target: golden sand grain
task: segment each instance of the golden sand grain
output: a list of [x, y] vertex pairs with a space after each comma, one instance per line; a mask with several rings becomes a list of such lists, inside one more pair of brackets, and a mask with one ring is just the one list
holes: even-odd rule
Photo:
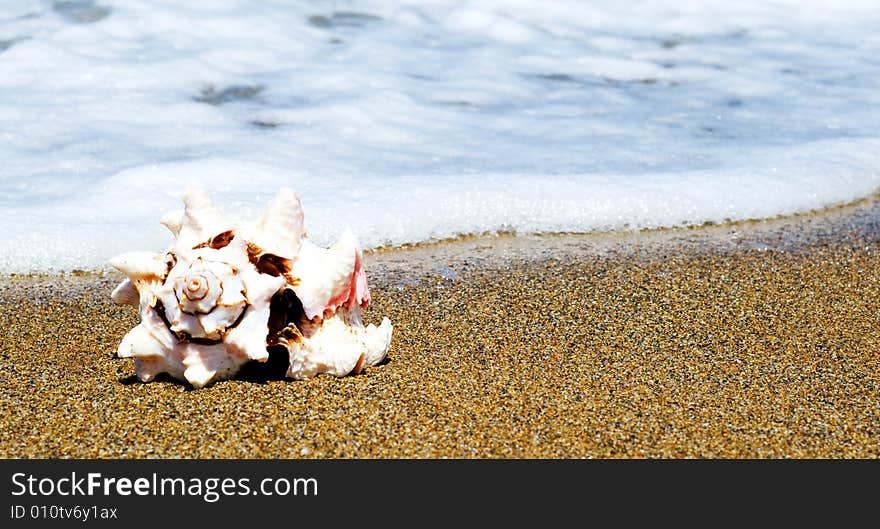
[[108, 301], [117, 275], [5, 278], [0, 288], [0, 457], [234, 457], [517, 457], [879, 457], [880, 451], [880, 243], [877, 201], [837, 217], [803, 217], [782, 223], [669, 232], [659, 242], [643, 235], [615, 236], [608, 247], [588, 236], [469, 241], [434, 248], [369, 255], [368, 270], [373, 276], [373, 305], [367, 312], [368, 321], [388, 315], [396, 326], [389, 362], [357, 376], [296, 382], [257, 376], [217, 383], [198, 391], [169, 380], [144, 385], [134, 379], [132, 362], [112, 357], [119, 340], [137, 321], [135, 310]]

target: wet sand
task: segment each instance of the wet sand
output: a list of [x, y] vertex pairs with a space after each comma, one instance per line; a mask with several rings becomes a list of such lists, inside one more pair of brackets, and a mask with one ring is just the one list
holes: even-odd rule
[[678, 457], [871, 457], [880, 457], [880, 204], [875, 197], [846, 208], [774, 221], [629, 234], [486, 237], [373, 253], [365, 260], [375, 303], [365, 312], [368, 322], [390, 317], [396, 328], [388, 361], [357, 376], [288, 381], [267, 369], [197, 390], [169, 379], [142, 385], [133, 375], [133, 361], [113, 358], [121, 336], [138, 321], [134, 308], [113, 306], [108, 295], [120, 277], [114, 273], [2, 278], [0, 286], [0, 447], [1, 457], [163, 458], [432, 457], [501, 458]]

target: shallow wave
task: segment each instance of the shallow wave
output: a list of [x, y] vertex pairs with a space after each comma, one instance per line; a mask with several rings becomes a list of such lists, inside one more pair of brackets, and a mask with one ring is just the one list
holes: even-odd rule
[[342, 3], [212, 2], [205, 8], [158, 1], [23, 2], [0, 6], [0, 191], [0, 272], [19, 272], [101, 267], [117, 251], [164, 247], [170, 240], [156, 221], [163, 212], [180, 207], [177, 195], [186, 183], [201, 183], [233, 218], [251, 216], [283, 184], [302, 194], [309, 231], [318, 242], [328, 243], [349, 224], [368, 248], [495, 231], [543, 232], [649, 228], [768, 217], [821, 208], [857, 199], [880, 188], [880, 36], [880, 12], [869, 2], [849, 2], [843, 7], [825, 2], [607, 2], [416, 2], [362, 1]]

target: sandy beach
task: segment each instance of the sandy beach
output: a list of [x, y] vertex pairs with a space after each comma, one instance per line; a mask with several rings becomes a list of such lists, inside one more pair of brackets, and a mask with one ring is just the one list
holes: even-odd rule
[[0, 456], [7, 458], [401, 458], [582, 458], [586, 457], [839, 458], [880, 457], [880, 203], [875, 197], [845, 208], [772, 221], [624, 234], [482, 237], [368, 254], [366, 263], [374, 300], [365, 317], [373, 323], [388, 315], [396, 327], [388, 362], [357, 376], [289, 381], [267, 368], [197, 390], [169, 379], [142, 385], [134, 376], [133, 362], [113, 357], [120, 338], [138, 321], [135, 309], [113, 305], [108, 295], [121, 276], [109, 272], [5, 277], [0, 282]]

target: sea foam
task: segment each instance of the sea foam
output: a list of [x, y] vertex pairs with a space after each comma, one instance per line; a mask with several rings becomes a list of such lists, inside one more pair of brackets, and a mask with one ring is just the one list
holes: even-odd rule
[[855, 200], [880, 188], [880, 12], [874, 2], [698, 2], [663, 0], [649, 2], [381, 1], [334, 2], [218, 1], [206, 2], [73, 0], [0, 3], [0, 256], [0, 273], [102, 268], [109, 256], [132, 249], [163, 249], [171, 238], [157, 222], [161, 214], [180, 207], [179, 193], [188, 182], [208, 187], [222, 209], [237, 219], [254, 215], [281, 185], [301, 193], [311, 238], [326, 245], [348, 224], [366, 247], [403, 244], [471, 233], [585, 231], [686, 225], [789, 214]]

